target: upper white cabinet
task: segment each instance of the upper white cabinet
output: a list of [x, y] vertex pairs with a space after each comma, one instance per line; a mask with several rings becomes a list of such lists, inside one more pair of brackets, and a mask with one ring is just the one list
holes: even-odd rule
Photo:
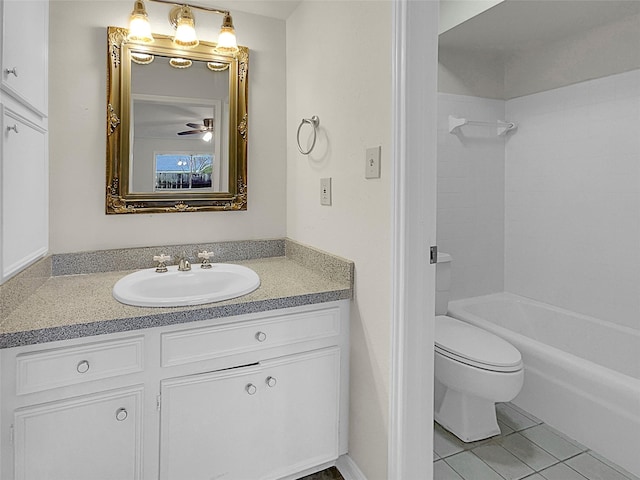
[[48, 138], [47, 134], [48, 86], [48, 22], [49, 6], [46, 0], [0, 0], [1, 25], [1, 59], [0, 104], [1, 125], [0, 140], [0, 178], [1, 184], [0, 207], [0, 284], [48, 253], [48, 181]]
[[13, 96], [23, 104], [43, 117], [47, 116], [47, 99], [48, 31], [48, 1], [36, 0], [2, 0], [2, 89]]
[[47, 253], [48, 249], [48, 175], [47, 152], [47, 134], [44, 128], [28, 120], [15, 111], [2, 105], [2, 162], [0, 175], [2, 179], [1, 203], [2, 221], [2, 278], [7, 279]]

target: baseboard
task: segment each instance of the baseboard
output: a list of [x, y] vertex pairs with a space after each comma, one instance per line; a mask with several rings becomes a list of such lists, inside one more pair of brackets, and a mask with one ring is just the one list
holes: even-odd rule
[[336, 461], [336, 467], [345, 480], [367, 480], [365, 476], [354, 461], [347, 455], [341, 455]]

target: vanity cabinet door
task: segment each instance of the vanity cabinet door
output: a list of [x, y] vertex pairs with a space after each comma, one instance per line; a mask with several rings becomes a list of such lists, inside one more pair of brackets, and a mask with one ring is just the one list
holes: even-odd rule
[[291, 474], [337, 459], [338, 455], [339, 420], [340, 350], [336, 347], [324, 349], [263, 362], [262, 405], [266, 430], [266, 435], [263, 445], [257, 445], [258, 450], [265, 452], [264, 467], [261, 478], [275, 479]]
[[1, 177], [2, 185], [0, 202], [1, 210], [1, 227], [2, 237], [0, 243], [2, 252], [0, 280], [6, 279], [46, 254], [48, 250], [48, 183], [47, 138], [46, 131], [7, 107], [0, 107], [2, 114], [2, 136]]
[[45, 117], [47, 113], [47, 83], [48, 27], [49, 21], [47, 0], [0, 0], [2, 9], [3, 20], [2, 25], [2, 87], [23, 104]]
[[141, 478], [141, 423], [142, 387], [136, 387], [28, 407], [16, 410], [14, 418], [15, 480], [133, 480]]
[[161, 388], [161, 480], [208, 480], [221, 477], [226, 480], [275, 479], [336, 459], [338, 455], [338, 439], [339, 349], [335, 347], [276, 359], [245, 367], [163, 381]]

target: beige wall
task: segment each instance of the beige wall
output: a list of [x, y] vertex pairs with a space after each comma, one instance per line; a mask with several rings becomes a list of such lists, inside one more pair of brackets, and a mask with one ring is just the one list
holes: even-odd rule
[[499, 53], [453, 49], [440, 47], [438, 63], [438, 91], [444, 93], [462, 95], [479, 96], [484, 98], [503, 99], [505, 90], [504, 81], [505, 74], [504, 69], [504, 59]]
[[551, 41], [543, 39], [521, 48], [504, 51], [490, 51], [478, 49], [482, 45], [470, 45], [466, 48], [439, 48], [438, 92], [498, 99], [510, 99], [574, 84], [585, 81], [634, 70], [640, 68], [640, 48], [631, 48], [640, 45], [640, 15], [632, 15], [605, 25], [595, 27]]
[[[73, 1], [53, 0], [50, 9], [50, 119], [50, 248], [52, 253], [58, 253], [133, 246], [162, 245], [243, 239], [278, 238], [286, 234], [285, 69], [285, 21], [234, 11], [234, 20], [239, 43], [250, 47], [248, 210], [244, 212], [219, 212], [130, 215], [105, 215], [106, 47], [106, 26], [126, 26], [133, 1]], [[148, 2], [147, 8], [155, 33], [172, 34], [167, 19], [169, 6]], [[198, 32], [211, 32], [211, 36], [205, 39], [214, 41], [221, 22], [221, 16], [196, 11]], [[71, 41], [70, 32], [74, 32], [75, 40]]]
[[439, 33], [442, 33], [458, 25], [504, 1], [505, 0], [440, 0]]
[[[355, 293], [351, 316], [351, 396], [349, 453], [369, 480], [385, 479], [387, 470], [390, 350], [391, 156], [391, 3], [386, 1], [304, 1], [287, 20], [287, 237], [354, 260], [356, 268]], [[319, 115], [320, 125], [317, 145], [309, 156], [300, 155], [296, 146], [296, 132], [301, 119]], [[364, 176], [366, 147], [382, 146], [382, 178], [366, 180]], [[333, 206], [320, 206], [320, 178], [332, 177]], [[306, 126], [302, 132], [303, 139], [310, 133]]]
[[513, 98], [540, 92], [585, 81], [634, 70], [640, 68], [640, 15], [633, 15], [600, 27], [595, 28], [552, 42], [546, 42], [536, 46], [518, 51], [506, 59], [504, 73], [505, 99]]

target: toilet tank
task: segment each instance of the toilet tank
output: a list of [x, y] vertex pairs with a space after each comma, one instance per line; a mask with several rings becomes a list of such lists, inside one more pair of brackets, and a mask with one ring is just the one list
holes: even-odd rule
[[436, 272], [436, 284], [435, 307], [435, 311], [436, 315], [445, 315], [448, 309], [449, 293], [451, 282], [451, 255], [439, 251], [437, 255]]

